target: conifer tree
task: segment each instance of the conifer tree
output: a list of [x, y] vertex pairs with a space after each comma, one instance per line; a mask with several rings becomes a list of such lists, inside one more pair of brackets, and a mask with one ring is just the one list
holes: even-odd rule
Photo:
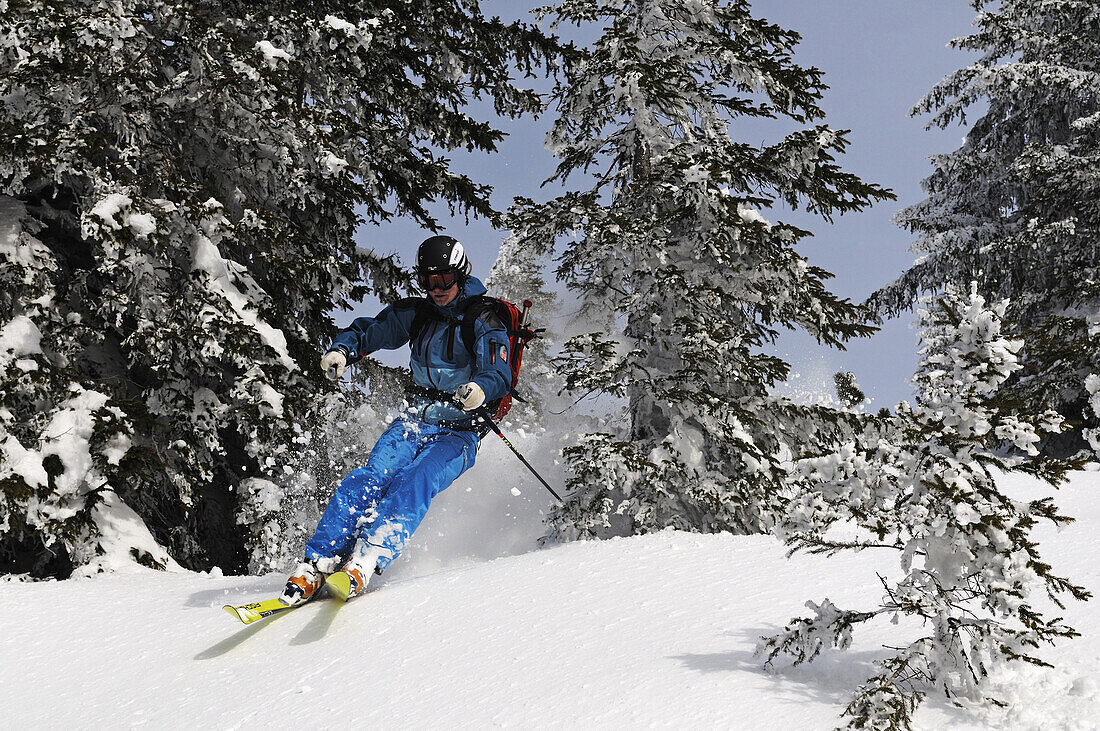
[[504, 240], [485, 283], [490, 294], [515, 303], [522, 308], [525, 302], [532, 303], [529, 313], [530, 325], [538, 331], [538, 337], [528, 343], [524, 350], [522, 376], [516, 390], [522, 400], [515, 400], [505, 422], [506, 426], [528, 430], [544, 428], [546, 411], [556, 400], [563, 387], [560, 376], [552, 362], [552, 355], [559, 339], [551, 326], [551, 320], [559, 314], [560, 299], [550, 288], [543, 274], [550, 263], [544, 253], [526, 248], [512, 235]]
[[859, 386], [854, 373], [850, 372], [838, 372], [834, 374], [834, 384], [838, 400], [841, 406], [848, 409], [854, 409], [866, 400], [866, 395]]
[[[599, 25], [600, 35], [553, 94], [559, 114], [546, 143], [558, 158], [557, 180], [591, 172], [593, 187], [542, 203], [519, 199], [506, 221], [521, 248], [548, 253], [561, 241], [556, 275], [581, 299], [580, 322], [590, 331], [568, 340], [557, 365], [571, 393], [621, 399], [624, 415], [566, 450], [572, 491], [566, 506], [552, 517], [558, 534], [566, 538], [643, 532], [671, 526], [695, 531], [761, 531], [769, 527], [784, 481], [779, 457], [824, 424], [812, 411], [769, 394], [788, 375], [788, 363], [766, 352], [782, 328], [801, 328], [832, 347], [869, 332], [855, 306], [826, 289], [827, 272], [808, 263], [795, 247], [809, 232], [767, 220], [761, 211], [781, 202], [813, 211], [827, 220], [837, 213], [858, 210], [890, 193], [840, 170], [833, 157], [846, 148], [845, 134], [821, 124], [822, 72], [795, 64], [791, 56], [800, 36], [752, 16], [747, 2], [648, 0], [570, 0], [544, 10], [558, 22]], [[742, 118], [779, 118], [799, 128], [762, 147], [731, 139], [731, 126]]]
[[930, 124], [943, 128], [965, 120], [971, 105], [984, 104], [989, 108], [974, 122], [959, 150], [933, 158], [933, 172], [923, 183], [929, 198], [900, 212], [895, 221], [916, 235], [912, 249], [922, 255], [910, 271], [871, 297], [870, 304], [882, 315], [893, 316], [909, 307], [922, 292], [934, 292], [947, 282], [961, 284], [974, 280], [988, 299], [1010, 298], [1007, 317], [1027, 344], [1021, 356], [1024, 369], [1005, 392], [1036, 408], [1055, 408], [1070, 420], [1071, 431], [1045, 441], [1054, 454], [1068, 454], [1083, 446], [1082, 429], [1100, 425], [1095, 413], [1087, 407], [1086, 376], [1100, 371], [1100, 291], [1097, 286], [1100, 251], [1100, 78], [1098, 74], [1100, 7], [1091, 0], [974, 0], [977, 31], [951, 45], [982, 54], [975, 63], [944, 78], [914, 109], [913, 114], [934, 113]]
[[410, 283], [394, 260], [357, 248], [351, 238], [359, 224], [404, 215], [434, 227], [426, 203], [442, 199], [457, 213], [489, 215], [488, 188], [452, 171], [441, 150], [493, 150], [502, 133], [464, 111], [465, 101], [486, 96], [501, 116], [535, 112], [538, 96], [513, 84], [510, 73], [527, 73], [554, 48], [539, 31], [483, 17], [477, 2], [406, 1], [399, 6], [361, 2], [214, 2], [210, 0], [9, 0], [0, 4], [0, 197], [7, 230], [0, 248], [0, 570], [63, 576], [79, 565], [94, 571], [110, 528], [96, 507], [117, 497], [137, 511], [159, 542], [187, 567], [243, 571], [263, 536], [249, 535], [280, 502], [296, 436], [321, 387], [316, 352], [334, 335], [331, 313], [370, 292], [389, 302]]
[[1011, 498], [996, 483], [1007, 472], [1025, 472], [1057, 486], [1072, 463], [1041, 456], [1037, 446], [1042, 434], [1061, 431], [1064, 419], [1052, 411], [1021, 418], [1008, 408], [999, 390], [1020, 367], [1017, 356], [1022, 344], [1001, 334], [1006, 301], [989, 306], [975, 288], [967, 295], [949, 286], [943, 298], [921, 310], [922, 344], [916, 377], [916, 403], [901, 402], [892, 415], [868, 423], [864, 432], [832, 453], [806, 457], [797, 463], [793, 480], [797, 487], [777, 532], [795, 549], [830, 554], [843, 550], [894, 548], [899, 553], [903, 577], [895, 582], [882, 579], [886, 595], [881, 605], [865, 610], [843, 610], [828, 600], [806, 603], [815, 616], [794, 620], [781, 634], [763, 640], [758, 650], [771, 662], [779, 655], [791, 656], [795, 664], [811, 660], [825, 647], [849, 647], [853, 626], [882, 615], [921, 618], [922, 634], [879, 663], [879, 671], [861, 686], [846, 710], [852, 729], [909, 729], [915, 709], [928, 691], [940, 691], [950, 699], [984, 700], [988, 675], [999, 665], [1018, 660], [1044, 665], [1034, 650], [1041, 644], [1078, 635], [1058, 618], [1046, 617], [1033, 605], [1035, 593], [1047, 594], [1062, 608], [1061, 595], [1087, 599], [1085, 589], [1060, 576], [1041, 557], [1032, 531], [1040, 519], [1060, 524], [1069, 522], [1049, 497], [1028, 502]]

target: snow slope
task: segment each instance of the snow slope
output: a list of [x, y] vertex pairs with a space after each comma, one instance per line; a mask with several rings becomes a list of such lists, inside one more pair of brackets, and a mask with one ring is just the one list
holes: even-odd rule
[[[780, 627], [809, 600], [828, 597], [841, 607], [869, 607], [881, 592], [874, 572], [895, 573], [897, 559], [889, 553], [785, 559], [782, 546], [770, 537], [706, 536], [668, 532], [643, 537], [566, 545], [478, 562], [463, 556], [458, 567], [411, 558], [421, 571], [389, 572], [367, 594], [345, 605], [327, 599], [247, 628], [219, 610], [222, 604], [268, 598], [280, 589], [284, 576], [240, 577], [145, 571], [62, 582], [0, 584], [0, 717], [5, 728], [57, 729], [322, 727], [483, 728], [649, 728], [813, 729], [834, 727], [852, 689], [870, 673], [870, 663], [915, 628], [882, 624], [857, 632], [851, 650], [827, 652], [811, 665], [768, 672], [752, 654], [757, 637]], [[1067, 619], [1084, 637], [1043, 652], [1056, 669], [1016, 668], [997, 678], [1001, 697], [1014, 703], [1008, 711], [955, 709], [932, 696], [917, 716], [921, 729], [1000, 727], [1018, 729], [1097, 728], [1100, 717], [1100, 621], [1099, 601], [1068, 606]], [[1057, 569], [1099, 593], [1100, 473], [1077, 473], [1058, 501], [1080, 521], [1060, 531], [1042, 530], [1040, 546]], [[1012, 489], [1032, 493], [1034, 486], [1016, 478]]]

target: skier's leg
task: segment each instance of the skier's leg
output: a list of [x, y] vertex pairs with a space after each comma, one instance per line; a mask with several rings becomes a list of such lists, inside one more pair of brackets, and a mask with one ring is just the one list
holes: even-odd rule
[[306, 562], [319, 562], [324, 573], [334, 572], [342, 557], [349, 553], [359, 529], [370, 523], [377, 503], [392, 480], [416, 455], [420, 424], [398, 420], [377, 441], [366, 464], [348, 474], [337, 488], [305, 549]]
[[474, 465], [479, 439], [477, 433], [456, 431], [427, 425], [424, 429], [435, 430], [424, 437], [426, 443], [413, 460], [395, 475], [376, 508], [377, 517], [369, 530], [356, 545], [351, 562], [361, 564], [367, 578], [376, 565], [381, 572], [400, 553], [408, 539], [421, 522], [433, 498], [452, 483], [465, 471]]

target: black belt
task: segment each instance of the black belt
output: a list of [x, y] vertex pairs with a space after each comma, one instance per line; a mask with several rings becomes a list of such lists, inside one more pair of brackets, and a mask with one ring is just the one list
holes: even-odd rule
[[407, 385], [404, 390], [407, 395], [419, 396], [427, 398], [434, 401], [456, 405], [455, 397], [453, 393], [444, 391], [437, 389], [424, 387], [417, 385]]
[[[418, 385], [405, 386], [405, 394], [412, 396], [420, 396], [442, 404], [457, 406], [454, 394], [441, 390], [423, 387]], [[489, 431], [489, 426], [483, 423], [481, 419], [476, 416], [470, 419], [456, 420], [441, 420], [437, 425], [441, 427], [456, 431], [473, 432], [478, 433], [481, 438]]]

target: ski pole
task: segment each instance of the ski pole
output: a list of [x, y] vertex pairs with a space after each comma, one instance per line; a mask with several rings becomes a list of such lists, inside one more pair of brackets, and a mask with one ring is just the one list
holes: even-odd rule
[[565, 503], [561, 497], [534, 468], [505, 436], [498, 426], [493, 420], [491, 414], [486, 406], [483, 405], [475, 411], [491, 428], [503, 441], [520, 460], [553, 496], [560, 502]]

